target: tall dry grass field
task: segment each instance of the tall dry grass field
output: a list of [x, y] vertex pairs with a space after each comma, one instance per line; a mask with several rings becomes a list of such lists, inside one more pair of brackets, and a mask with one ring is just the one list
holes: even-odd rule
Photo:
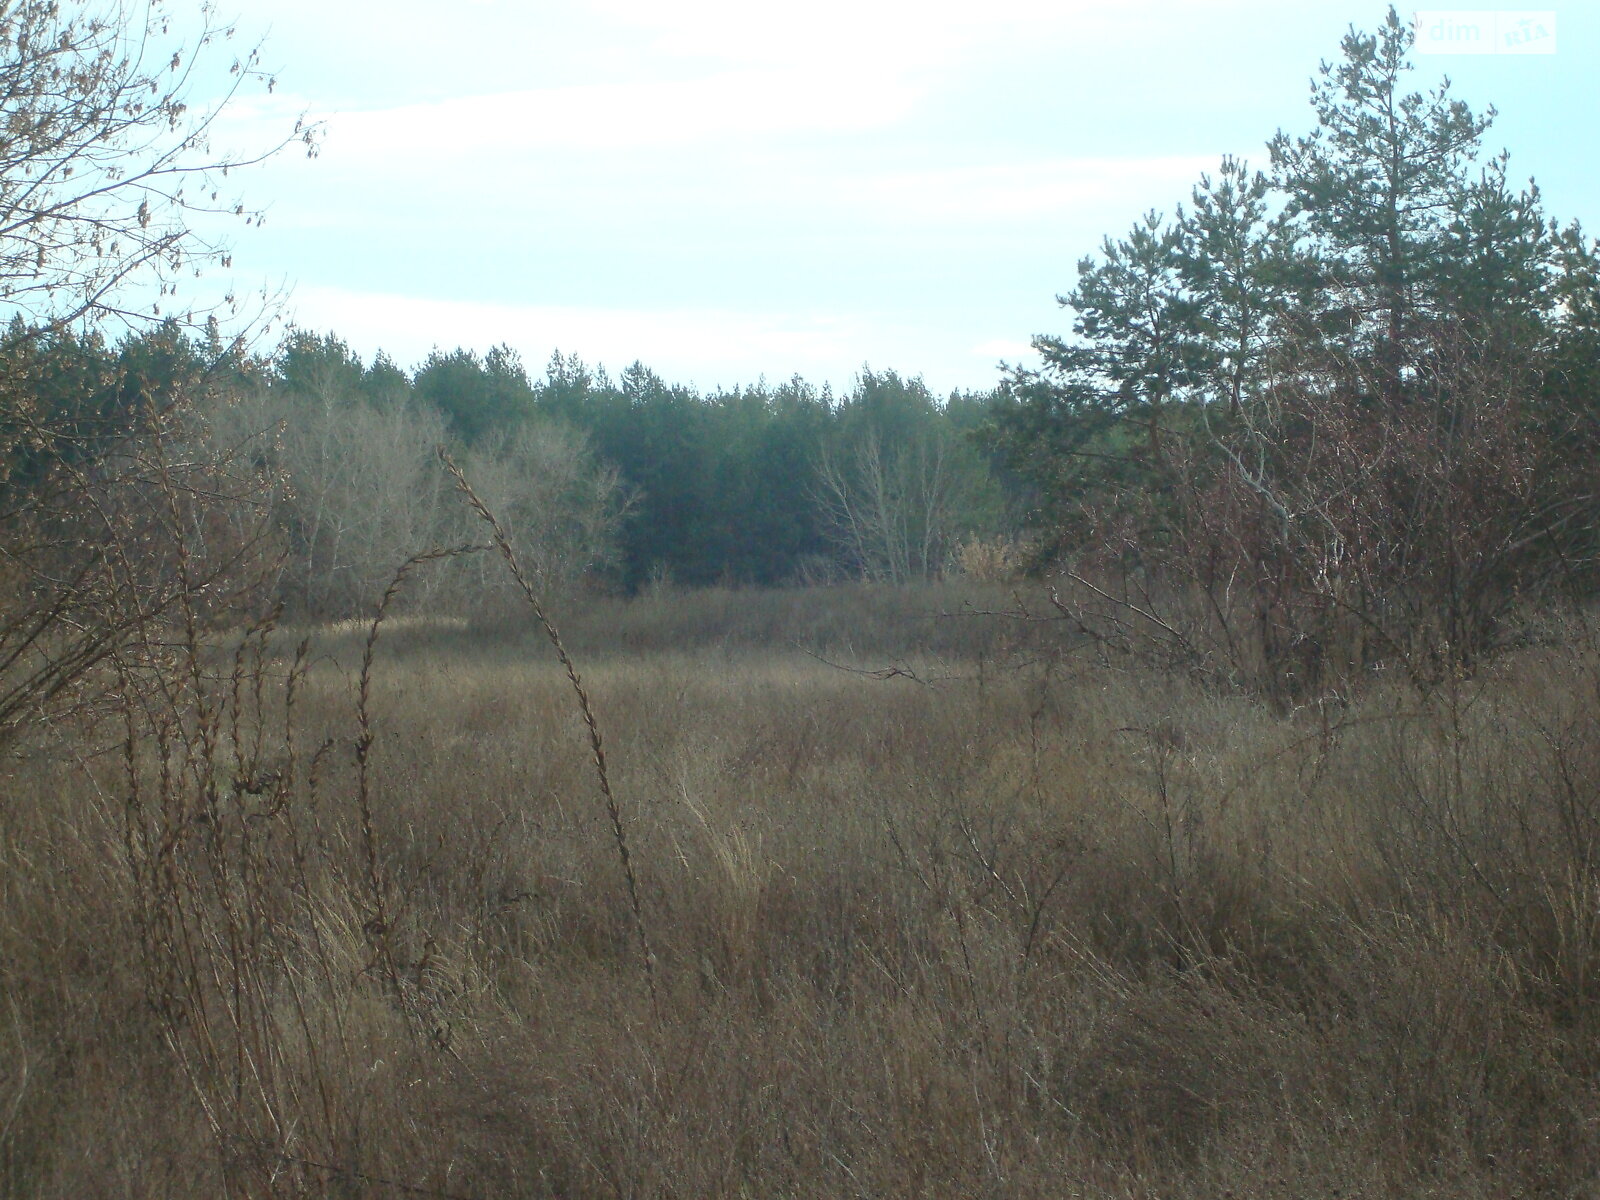
[[1600, 656], [1578, 623], [1428, 696], [1387, 680], [1289, 713], [1079, 652], [1063, 623], [974, 615], [1011, 599], [952, 588], [658, 594], [555, 613], [596, 715], [639, 900], [634, 907], [571, 687], [536, 632], [394, 625], [380, 631], [362, 689], [366, 630], [316, 632], [298, 657], [293, 636], [269, 630], [210, 649], [170, 678], [124, 680], [125, 711], [43, 739], [6, 765], [0, 831], [0, 1192], [15, 1197], [1589, 1196], [1600, 1179]]

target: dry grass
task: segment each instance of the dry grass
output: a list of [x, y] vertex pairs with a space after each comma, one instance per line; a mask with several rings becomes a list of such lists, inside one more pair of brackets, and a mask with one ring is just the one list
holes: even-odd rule
[[[1585, 1196], [1600, 1158], [1600, 657], [1577, 627], [1427, 699], [1378, 680], [1349, 705], [1275, 712], [1174, 679], [1080, 662], [1054, 641], [1062, 627], [917, 615], [962, 609], [960, 590], [830, 589], [807, 593], [669, 593], [557, 615], [600, 723], [656, 968], [656, 1008], [640, 976], [636, 923], [581, 718], [547, 646], [509, 632], [387, 628], [369, 685], [371, 869], [365, 861], [354, 716], [364, 630], [317, 638], [289, 699], [290, 653], [216, 658], [181, 697], [165, 756], [146, 735], [124, 756], [115, 730], [65, 732], [7, 767], [0, 840], [0, 1194], [19, 1196]], [[227, 777], [208, 794], [197, 764]]]

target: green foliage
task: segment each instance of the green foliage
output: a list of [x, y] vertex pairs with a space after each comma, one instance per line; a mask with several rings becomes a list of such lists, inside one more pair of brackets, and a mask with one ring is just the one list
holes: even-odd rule
[[411, 379], [385, 354], [380, 351], [362, 373], [361, 391], [373, 404], [386, 407], [399, 406], [410, 398], [412, 391]]
[[11, 505], [26, 506], [47, 477], [62, 471], [93, 474], [95, 464], [129, 436], [154, 428], [178, 395], [185, 395], [203, 380], [215, 383], [230, 361], [191, 337], [182, 327], [171, 321], [129, 334], [113, 348], [99, 332], [80, 333], [68, 328], [38, 330], [23, 323], [19, 316], [0, 339], [0, 474]]
[[1286, 197], [1288, 214], [1312, 246], [1323, 328], [1344, 333], [1353, 351], [1367, 355], [1381, 366], [1380, 390], [1391, 399], [1398, 393], [1408, 350], [1414, 350], [1436, 308], [1429, 303], [1449, 271], [1448, 229], [1469, 214], [1467, 174], [1495, 112], [1477, 117], [1464, 102], [1449, 97], [1447, 83], [1426, 95], [1403, 90], [1412, 32], [1392, 7], [1377, 36], [1352, 31], [1342, 40], [1343, 62], [1322, 65], [1311, 96], [1319, 125], [1306, 137], [1292, 138], [1281, 131], [1268, 145], [1276, 186]]
[[1193, 208], [1178, 219], [1178, 273], [1188, 294], [1187, 309], [1177, 313], [1184, 321], [1190, 377], [1202, 401], [1224, 400], [1233, 416], [1258, 393], [1273, 316], [1298, 299], [1294, 288], [1307, 277], [1303, 258], [1297, 255], [1289, 222], [1276, 209], [1270, 182], [1261, 172], [1252, 173], [1243, 161], [1225, 156], [1215, 177], [1205, 173], [1191, 194]]
[[[1402, 662], [1420, 682], [1470, 662], [1498, 639], [1511, 604], [1560, 575], [1588, 577], [1598, 549], [1595, 248], [1574, 224], [1564, 229], [1544, 216], [1537, 187], [1511, 185], [1506, 154], [1480, 161], [1493, 110], [1479, 116], [1443, 84], [1426, 93], [1406, 89], [1412, 31], [1392, 9], [1375, 35], [1349, 31], [1338, 63], [1323, 63], [1311, 90], [1316, 126], [1305, 137], [1279, 132], [1268, 145], [1270, 176], [1229, 157], [1168, 223], [1153, 212], [1079, 266], [1078, 286], [1060, 302], [1072, 312], [1071, 336], [1035, 338], [1043, 368], [1013, 371], [994, 406], [989, 442], [1037, 491], [1036, 515], [1056, 553], [1137, 579], [1123, 599], [1195, 664], [1242, 663], [1273, 690], [1306, 688], [1332, 663]], [[1151, 608], [1151, 579], [1175, 594], [1193, 592], [1212, 617], [1205, 635], [1182, 631]]]
[[483, 359], [462, 348], [445, 355], [435, 350], [415, 373], [411, 384], [418, 398], [444, 415], [453, 433], [464, 442], [473, 445], [495, 429], [511, 428], [527, 418], [534, 409], [534, 394], [518, 356], [510, 347], [498, 346]]
[[[514, 446], [538, 477], [504, 493], [513, 511], [544, 486], [543, 512], [557, 490], [582, 501], [571, 544], [590, 546], [604, 521], [589, 504], [619, 504], [624, 517], [615, 530], [616, 554], [581, 551], [627, 591], [661, 578], [685, 584], [773, 584], [865, 570], [859, 555], [841, 544], [825, 503], [822, 464], [868, 442], [908, 469], [915, 460], [941, 473], [938, 527], [915, 574], [938, 575], [959, 536], [996, 529], [1005, 505], [997, 475], [977, 439], [994, 397], [980, 393], [935, 399], [921, 380], [866, 369], [842, 398], [800, 379], [702, 393], [668, 382], [638, 362], [614, 378], [572, 356], [555, 355], [538, 383], [530, 382], [513, 350], [433, 352], [410, 376], [381, 352], [367, 363], [335, 334], [293, 330], [266, 361], [248, 359], [210, 334], [204, 343], [169, 323], [108, 348], [98, 336], [17, 328], [0, 346], [17, 397], [3, 415], [8, 477], [15, 483], [36, 477], [45, 464], [93, 455], [96, 439], [127, 435], [143, 411], [180, 387], [204, 381], [219, 401], [205, 407], [219, 445], [238, 446], [269, 434], [275, 449], [255, 458], [287, 473], [279, 517], [294, 568], [283, 577], [286, 598], [309, 613], [357, 612], [379, 577], [437, 533], [430, 475], [434, 447], [448, 440], [498, 479]], [[597, 502], [585, 464], [615, 472], [616, 495]], [[569, 479], [556, 454], [563, 446], [579, 469]]]
[[[640, 363], [632, 364], [614, 384], [604, 372], [557, 353], [536, 393], [537, 411], [562, 418], [589, 434], [601, 458], [617, 467], [632, 497], [623, 537], [622, 582], [630, 591], [662, 577], [686, 584], [787, 582], [826, 563], [833, 569], [860, 570], [856, 561], [841, 561], [822, 496], [821, 467], [829, 450], [873, 435], [894, 448], [922, 443], [936, 426], [939, 437], [959, 446], [954, 457], [968, 475], [987, 479], [985, 464], [965, 434], [978, 424], [988, 397], [965, 397], [958, 405], [965, 423], [958, 429], [920, 381], [865, 371], [850, 394], [839, 399], [797, 377], [775, 387], [765, 383], [703, 395], [687, 387], [670, 385]], [[983, 487], [967, 487], [976, 505]]]
[[[618, 530], [616, 580], [629, 592], [659, 578], [695, 586], [716, 583], [776, 584], [818, 571], [860, 570], [859, 562], [840, 560], [820, 498], [819, 468], [828, 451], [870, 436], [893, 448], [940, 445], [966, 513], [940, 541], [930, 570], [936, 574], [954, 534], [993, 525], [998, 506], [986, 463], [971, 434], [983, 421], [989, 397], [973, 394], [939, 404], [920, 381], [866, 371], [848, 396], [839, 399], [797, 377], [778, 386], [737, 387], [708, 395], [668, 382], [639, 362], [615, 379], [573, 356], [554, 355], [539, 383], [529, 385], [514, 354], [501, 348], [482, 360], [468, 350], [432, 353], [409, 381], [381, 354], [367, 367], [335, 336], [299, 333], [287, 339], [274, 360], [270, 387], [291, 402], [283, 415], [295, 432], [296, 456], [348, 458], [358, 441], [396, 456], [383, 476], [408, 479], [421, 442], [403, 439], [409, 450], [373, 425], [376, 409], [432, 414], [442, 422], [442, 434], [494, 457], [532, 423], [563, 426], [583, 435], [598, 460], [616, 469], [625, 516]], [[354, 567], [348, 548], [338, 554], [310, 549], [330, 536], [328, 522], [301, 517], [293, 540], [314, 560]], [[296, 487], [299, 508], [322, 511], [309, 497], [327, 490], [309, 479]], [[330, 462], [313, 474], [343, 488], [352, 478]], [[347, 600], [320, 600], [311, 607], [346, 607]]]
[[851, 394], [838, 405], [832, 429], [823, 444], [816, 495], [831, 543], [847, 571], [869, 579], [894, 582], [941, 577], [962, 537], [989, 532], [999, 508], [998, 485], [972, 435], [974, 398], [959, 398], [946, 405], [937, 402], [920, 379], [905, 380], [892, 370], [879, 374], [864, 368]]

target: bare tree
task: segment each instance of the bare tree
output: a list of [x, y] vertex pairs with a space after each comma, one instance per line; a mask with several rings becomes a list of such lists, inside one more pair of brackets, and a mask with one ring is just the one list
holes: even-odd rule
[[[578, 433], [554, 422], [530, 421], [467, 455], [467, 469], [474, 487], [505, 528], [527, 577], [544, 596], [568, 593], [583, 580], [614, 565], [626, 500], [616, 469], [597, 465], [585, 439]], [[481, 556], [452, 563], [449, 573], [466, 593], [458, 598], [469, 607], [479, 607], [496, 594], [517, 603], [498, 564]], [[470, 541], [471, 526], [449, 533], [450, 541]]]
[[[275, 507], [287, 555], [279, 593], [301, 614], [327, 620], [367, 614], [386, 590], [397, 564], [430, 547], [472, 542], [476, 523], [451, 496], [451, 484], [439, 467], [437, 450], [450, 441], [446, 419], [437, 409], [414, 399], [377, 403], [336, 386], [325, 390], [303, 389], [303, 380], [294, 388], [263, 388], [224, 404], [208, 416], [218, 446], [243, 439], [254, 429], [273, 430], [265, 455], [281, 484]], [[612, 563], [625, 504], [616, 470], [598, 466], [582, 436], [557, 423], [530, 421], [463, 452], [477, 489], [500, 516], [526, 572], [544, 594], [559, 594]], [[415, 610], [447, 605], [452, 612], [478, 612], [513, 595], [496, 563], [470, 555], [417, 575], [407, 586], [403, 603]]]
[[[172, 16], [160, 0], [95, 9], [45, 0], [8, 0], [0, 6], [0, 237], [0, 300], [33, 321], [52, 325], [119, 314], [132, 318], [160, 315], [184, 275], [229, 257], [226, 245], [196, 229], [196, 218], [231, 214], [250, 224], [261, 217], [226, 190], [223, 177], [238, 167], [261, 161], [296, 141], [313, 151], [316, 131], [301, 122], [279, 143], [241, 154], [212, 147], [217, 120], [243, 89], [273, 84], [260, 69], [258, 48], [231, 48], [233, 27], [211, 23], [209, 5], [201, 9], [203, 23], [187, 42], [172, 33]], [[196, 95], [199, 80], [232, 57], [228, 88], [219, 96]]]
[[1536, 359], [1518, 365], [1468, 330], [1439, 322], [1407, 381], [1410, 397], [1394, 404], [1381, 399], [1381, 381], [1361, 358], [1301, 341], [1283, 345], [1255, 401], [1235, 414], [1201, 412], [1199, 429], [1172, 441], [1161, 492], [1131, 491], [1106, 504], [1091, 550], [1067, 568], [1058, 600], [1068, 616], [1105, 642], [1259, 691], [1290, 705], [1344, 686], [1373, 668], [1397, 672], [1425, 693], [1467, 670], [1514, 634], [1516, 612], [1594, 567], [1600, 484], [1589, 413], [1546, 387], [1545, 372]]
[[[276, 506], [287, 554], [279, 592], [302, 614], [329, 619], [365, 613], [383, 592], [397, 564], [438, 539], [446, 489], [434, 455], [446, 437], [444, 419], [437, 411], [414, 402], [381, 406], [335, 392], [304, 393], [261, 388], [208, 414], [219, 442], [243, 440], [256, 430], [271, 430], [270, 444], [263, 449], [282, 485]], [[407, 593], [412, 602], [425, 597], [436, 576], [424, 573]]]
[[962, 469], [952, 432], [941, 429], [920, 430], [901, 443], [888, 441], [881, 430], [869, 427], [850, 443], [829, 448], [820, 460], [817, 498], [833, 540], [851, 568], [870, 580], [895, 582], [938, 577], [959, 538], [969, 531], [962, 522], [969, 502], [970, 478]]
[[1504, 638], [1509, 615], [1592, 554], [1592, 519], [1600, 489], [1592, 458], [1574, 451], [1587, 440], [1585, 413], [1542, 399], [1542, 368], [1495, 353], [1487, 340], [1454, 324], [1436, 322], [1407, 384], [1414, 395], [1405, 403], [1375, 403], [1379, 386], [1352, 357], [1296, 355], [1296, 370], [1283, 371], [1272, 404], [1259, 406], [1234, 436], [1216, 441], [1229, 460], [1218, 486], [1253, 504], [1261, 515], [1251, 556], [1259, 569], [1271, 562], [1297, 612], [1280, 616], [1315, 663], [1344, 670], [1383, 660], [1401, 667], [1420, 685], [1430, 686], [1453, 671], [1469, 668]]
[[[128, 326], [183, 312], [179, 281], [229, 257], [226, 244], [203, 232], [220, 213], [252, 223], [258, 216], [222, 190], [227, 172], [277, 152], [298, 138], [310, 150], [314, 132], [298, 124], [280, 141], [244, 155], [212, 148], [218, 118], [245, 88], [270, 87], [253, 50], [230, 51], [231, 28], [205, 23], [185, 42], [159, 0], [98, 11], [41, 0], [0, 1], [0, 301], [14, 321], [0, 355], [0, 737], [67, 700], [114, 653], [156, 622], [199, 619], [234, 590], [229, 582], [254, 551], [221, 535], [263, 532], [251, 519], [260, 484], [253, 457], [231, 451], [205, 460], [194, 457], [188, 409], [215, 381], [187, 367], [154, 385], [128, 372], [112, 383], [123, 404], [96, 422], [47, 404], [41, 378], [92, 392], [107, 385], [111, 365], [78, 375], [50, 339], [69, 329], [86, 335], [110, 323]], [[222, 95], [201, 95], [201, 80], [231, 70]], [[232, 360], [215, 335], [209, 347], [213, 364]]]

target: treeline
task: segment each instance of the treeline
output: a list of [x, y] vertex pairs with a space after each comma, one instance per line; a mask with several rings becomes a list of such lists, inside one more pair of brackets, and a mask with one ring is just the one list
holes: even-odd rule
[[[529, 422], [554, 422], [581, 433], [598, 459], [616, 469], [627, 512], [619, 527], [620, 583], [631, 590], [656, 577], [692, 585], [722, 582], [771, 584], [841, 573], [893, 580], [937, 575], [961, 537], [998, 526], [1002, 503], [998, 487], [970, 435], [985, 419], [993, 394], [934, 396], [920, 379], [865, 369], [843, 396], [795, 377], [775, 387], [764, 383], [707, 393], [667, 382], [638, 362], [612, 377], [572, 356], [554, 355], [542, 378], [530, 381], [514, 353], [501, 347], [481, 360], [468, 351], [432, 355], [414, 372], [413, 396], [444, 416], [451, 430], [469, 445]], [[312, 340], [288, 345], [279, 360], [320, 353], [338, 355], [337, 343]]]
[[[846, 578], [899, 581], [940, 576], [965, 544], [1006, 532], [1009, 494], [978, 438], [994, 394], [933, 395], [920, 379], [864, 369], [845, 395], [796, 379], [703, 394], [634, 364], [616, 376], [559, 353], [532, 379], [513, 350], [435, 352], [408, 373], [382, 353], [366, 363], [333, 334], [291, 333], [271, 355], [253, 356], [169, 324], [109, 346], [100, 336], [31, 330], [17, 324], [4, 353], [12, 385], [29, 388], [55, 441], [31, 451], [42, 462], [92, 454], [90, 432], [109, 440], [136, 430], [142, 406], [191, 395], [192, 437], [206, 440], [214, 454], [247, 453], [254, 468], [278, 482], [271, 500], [281, 559], [277, 592], [297, 613], [332, 619], [368, 610], [399, 565], [419, 550], [475, 540], [470, 521], [436, 455], [448, 446], [480, 494], [506, 523], [541, 583], [566, 590], [580, 584], [632, 591], [655, 581], [765, 585]], [[428, 573], [407, 586], [411, 602], [477, 606], [505, 586], [490, 563], [476, 559]]]
[[1312, 84], [1316, 126], [1304, 137], [1281, 132], [1268, 144], [1265, 172], [1227, 158], [1169, 218], [1154, 212], [1080, 264], [1077, 286], [1061, 300], [1071, 315], [1072, 336], [1036, 338], [1044, 368], [1015, 372], [994, 412], [998, 440], [1011, 463], [1033, 481], [1059, 560], [1069, 567], [1064, 608], [1123, 648], [1156, 646], [1168, 663], [1295, 701], [1373, 668], [1393, 668], [1429, 688], [1454, 678], [1513, 635], [1530, 602], [1593, 592], [1600, 555], [1600, 255], [1592, 238], [1545, 215], [1537, 186], [1513, 181], [1506, 154], [1484, 156], [1490, 121], [1441, 86], [1426, 93], [1407, 89], [1413, 31], [1392, 9], [1375, 35], [1352, 30]]
[[[1264, 172], [1229, 157], [1168, 218], [1154, 212], [1080, 264], [1067, 335], [1036, 338], [1044, 366], [1010, 371], [993, 391], [935, 397], [920, 379], [864, 369], [843, 395], [800, 379], [700, 393], [635, 364], [615, 376], [560, 353], [535, 378], [510, 349], [437, 351], [410, 370], [381, 355], [365, 363], [334, 335], [297, 332], [263, 357], [164, 325], [108, 347], [96, 334], [14, 328], [0, 349], [6, 403], [4, 485], [42, 512], [40, 482], [78, 463], [104, 470], [101, 449], [178, 406], [194, 417], [186, 437], [213, 443], [196, 461], [250, 463], [233, 495], [266, 483], [280, 598], [309, 617], [335, 618], [369, 610], [398, 565], [420, 550], [479, 539], [435, 454], [448, 445], [545, 586], [637, 590], [655, 581], [765, 585], [842, 578], [900, 581], [993, 564], [996, 547], [1031, 545], [1031, 564], [1060, 578], [1059, 613], [1124, 652], [1156, 650], [1167, 664], [1292, 700], [1369, 667], [1393, 667], [1432, 687], [1508, 640], [1527, 601], [1594, 589], [1600, 557], [1600, 253], [1579, 228], [1547, 217], [1537, 187], [1513, 182], [1506, 155], [1484, 156], [1490, 121], [1441, 88], [1407, 91], [1411, 30], [1393, 11], [1375, 35], [1351, 31], [1313, 85], [1314, 128], [1271, 140]], [[503, 583], [480, 556], [418, 577], [407, 599], [455, 607], [485, 603]]]

